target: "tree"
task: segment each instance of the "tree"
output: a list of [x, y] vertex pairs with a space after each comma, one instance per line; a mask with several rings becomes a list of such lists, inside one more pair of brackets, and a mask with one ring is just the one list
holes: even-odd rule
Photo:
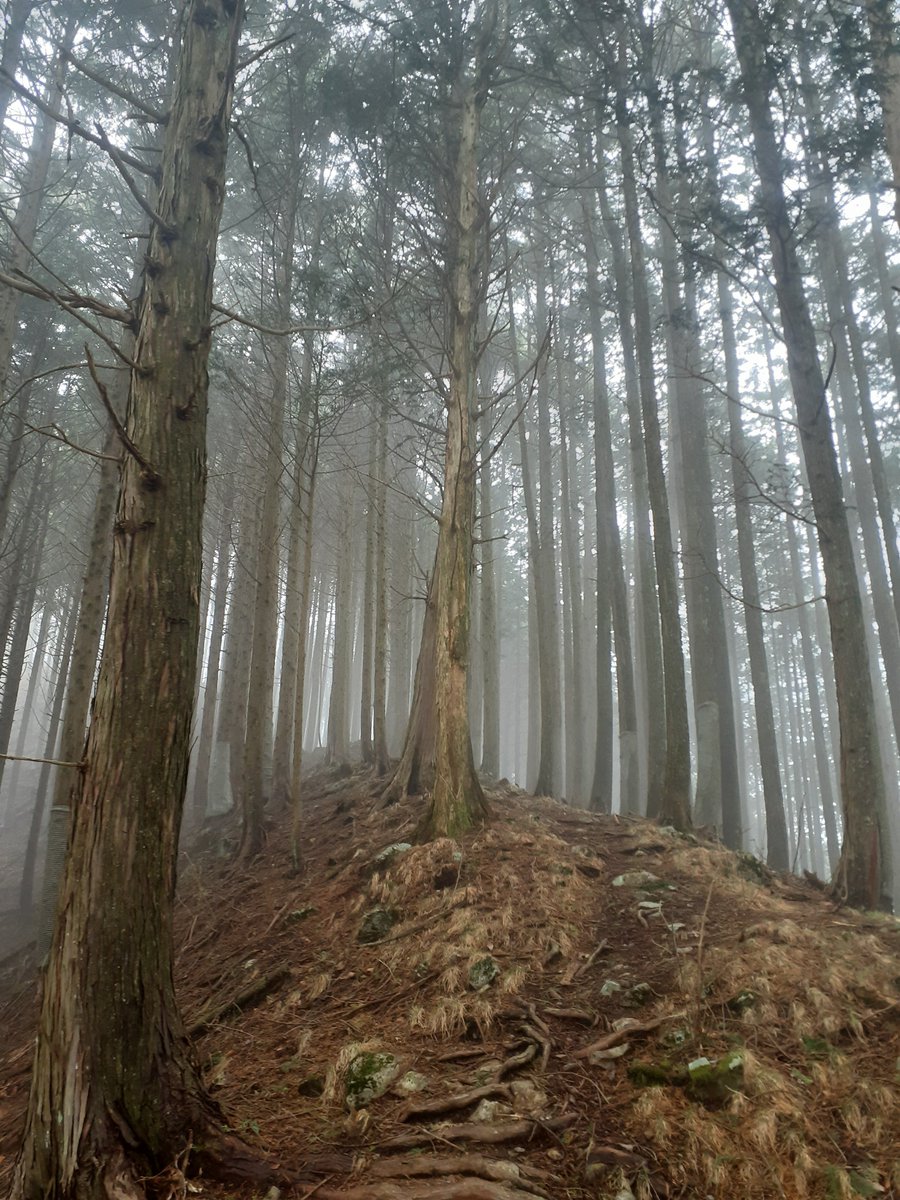
[[185, 790], [196, 663], [213, 268], [223, 197], [229, 119], [243, 9], [231, 0], [191, 0], [183, 14], [179, 60], [161, 160], [159, 196], [147, 251], [144, 284], [135, 313], [137, 335], [130, 390], [127, 447], [116, 522], [107, 629], [94, 708], [77, 795], [58, 918], [46, 975], [24, 1142], [15, 1170], [14, 1198], [140, 1196], [140, 1179], [183, 1154], [191, 1135], [211, 1162], [228, 1151], [216, 1108], [203, 1087], [176, 1005], [173, 986], [172, 923], [177, 839]]
[[469, 625], [474, 552], [476, 461], [474, 413], [479, 354], [476, 342], [477, 325], [487, 279], [483, 250], [485, 225], [489, 218], [478, 180], [478, 156], [481, 115], [506, 37], [504, 0], [487, 0], [468, 20], [462, 5], [454, 4], [449, 14], [455, 70], [445, 111], [448, 170], [442, 184], [447, 253], [444, 273], [447, 307], [447, 379], [442, 385], [446, 422], [443, 488], [436, 553], [428, 590], [426, 620], [417, 668], [413, 704], [404, 750], [386, 796], [407, 792], [412, 784], [430, 787], [429, 807], [421, 828], [425, 836], [454, 836], [484, 818], [487, 806], [474, 763], [469, 724], [468, 693]]
[[841, 792], [844, 815], [844, 844], [834, 884], [835, 894], [849, 903], [870, 908], [891, 907], [891, 865], [884, 785], [860, 589], [853, 554], [825, 384], [798, 255], [797, 234], [786, 203], [783, 162], [769, 98], [775, 85], [766, 25], [755, 1], [727, 0], [754, 145], [762, 211], [769, 238], [790, 377], [824, 569], [840, 723]]

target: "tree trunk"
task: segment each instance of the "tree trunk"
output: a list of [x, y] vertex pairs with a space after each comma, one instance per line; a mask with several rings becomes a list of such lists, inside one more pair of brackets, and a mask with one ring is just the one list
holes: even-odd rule
[[766, 28], [755, 2], [728, 1], [761, 184], [761, 205], [770, 239], [776, 289], [786, 344], [789, 372], [824, 567], [840, 721], [842, 802], [844, 814], [844, 845], [834, 885], [836, 895], [852, 904], [876, 909], [891, 904], [891, 866], [884, 783], [877, 732], [860, 591], [855, 566], [825, 387], [797, 251], [797, 237], [785, 198], [781, 153], [769, 101], [776, 84], [767, 52]]
[[[431, 800], [420, 831], [424, 837], [456, 836], [484, 818], [487, 807], [474, 764], [469, 726], [468, 697], [469, 628], [475, 517], [475, 468], [473, 413], [477, 372], [476, 329], [484, 282], [484, 270], [479, 243], [485, 220], [478, 188], [477, 163], [480, 117], [487, 93], [484, 79], [466, 80], [464, 59], [454, 88], [459, 124], [454, 132], [455, 156], [447, 184], [448, 257], [445, 276], [449, 305], [449, 380], [445, 393], [447, 418], [442, 507], [438, 523], [438, 538], [406, 748], [386, 795], [407, 791], [415, 770], [427, 769]], [[426, 674], [431, 676], [432, 698], [428, 705]]]
[[891, 170], [895, 195], [895, 214], [897, 222], [900, 227], [900, 53], [894, 19], [894, 7], [890, 0], [866, 0], [866, 9], [870, 34], [872, 62], [883, 113], [886, 149]]
[[4, 127], [8, 108], [13, 92], [8, 80], [15, 77], [19, 64], [22, 43], [29, 16], [36, 6], [36, 0], [9, 0], [5, 8], [6, 18], [2, 47], [0, 54], [0, 131]]
[[[56, 758], [64, 761], [56, 750], [63, 702], [67, 689], [67, 681], [76, 627], [76, 612], [74, 603], [69, 606], [64, 624], [60, 621], [57, 632], [57, 648], [54, 676], [55, 682], [53, 703], [48, 724], [43, 753], [45, 759]], [[38, 848], [43, 822], [50, 771], [54, 769], [71, 785], [74, 770], [69, 767], [54, 767], [46, 762], [41, 766], [22, 870], [19, 907], [23, 914], [31, 912], [34, 889], [34, 879]], [[52, 870], [54, 899], [65, 850], [65, 839], [54, 857], [48, 852], [45, 857], [45, 877]], [[43, 936], [42, 911], [35, 931], [38, 957], [43, 958], [50, 939]], [[68, 828], [68, 809], [65, 809], [66, 820], [63, 826], [64, 836]], [[52, 934], [52, 919], [49, 928]]]
[[215, 582], [212, 601], [212, 620], [202, 708], [202, 716], [195, 758], [195, 769], [191, 820], [195, 829], [199, 829], [206, 815], [209, 799], [211, 765], [215, 732], [215, 720], [218, 707], [221, 654], [224, 636], [226, 608], [229, 595], [234, 484], [233, 477], [226, 482], [227, 491], [220, 523], [218, 542], [215, 553]]
[[130, 453], [124, 467], [115, 534], [107, 631], [57, 920], [45, 981], [25, 1135], [13, 1183], [14, 1200], [83, 1200], [142, 1195], [143, 1179], [173, 1162], [192, 1137], [211, 1162], [225, 1147], [219, 1113], [205, 1091], [190, 1051], [174, 996], [172, 928], [177, 840], [186, 783], [197, 649], [212, 277], [224, 186], [227, 137], [242, 7], [225, 0], [193, 0], [185, 11], [179, 64], [162, 157], [158, 217], [150, 235], [130, 395], [129, 436], [141, 459]]
[[482, 719], [482, 748], [481, 771], [495, 780], [500, 775], [500, 652], [497, 608], [500, 559], [495, 553], [491, 462], [482, 462], [480, 469], [480, 526], [482, 542], [481, 559], [481, 638], [484, 669]]
[[[637, 594], [636, 645], [639, 661], [634, 667], [633, 734], [633, 806], [627, 811], [639, 812], [636, 797], [640, 790], [640, 766], [637, 680], [641, 681], [643, 693], [641, 711], [645, 713], [649, 732], [645, 753], [647, 768], [644, 807], [649, 818], [659, 815], [665, 767], [665, 720], [663, 671], [658, 600], [655, 579], [646, 464], [641, 425], [639, 384], [634, 331], [631, 324], [632, 298], [629, 267], [620, 229], [611, 211], [602, 146], [597, 148], [596, 163], [598, 174], [598, 201], [612, 261], [617, 317], [622, 350], [634, 517], [635, 567]], [[627, 643], [627, 594], [623, 562], [621, 584], [613, 590], [616, 648], [617, 681], [626, 677], [619, 663], [627, 649], [630, 662], [630, 638]], [[630, 707], [619, 695], [620, 728], [624, 737], [628, 731], [625, 721]], [[626, 773], [622, 769], [622, 803], [626, 806]]]
[[666, 764], [659, 810], [660, 818], [683, 830], [690, 826], [690, 746], [684, 665], [675, 560], [663, 463], [661, 435], [652, 356], [652, 332], [636, 186], [637, 178], [625, 88], [627, 69], [624, 24], [619, 25], [619, 83], [616, 102], [617, 129], [622, 153], [623, 178], [622, 182], [631, 259], [635, 317], [635, 334], [650, 507], [653, 518], [653, 543], [659, 599], [662, 644], [666, 734]]

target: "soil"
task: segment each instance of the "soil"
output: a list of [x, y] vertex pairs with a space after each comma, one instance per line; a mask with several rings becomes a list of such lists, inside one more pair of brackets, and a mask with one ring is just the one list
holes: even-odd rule
[[[338, 1166], [285, 1194], [398, 1200], [517, 1200], [521, 1198], [806, 1197], [900, 1196], [900, 921], [836, 907], [816, 881], [776, 876], [754, 859], [637, 819], [592, 815], [500, 783], [488, 789], [489, 824], [463, 838], [379, 852], [413, 838], [422, 801], [380, 808], [371, 776], [318, 773], [307, 781], [302, 868], [291, 867], [286, 818], [271, 825], [265, 854], [251, 864], [235, 864], [223, 825], [183, 857], [177, 926], [179, 995], [207, 1079], [233, 1131], [273, 1162], [304, 1175], [311, 1160]], [[0, 981], [0, 1193], [8, 1182], [25, 1108], [37, 991], [35, 967], [24, 954], [5, 966]], [[352, 1062], [396, 1059], [396, 1076], [386, 1093], [356, 1108], [345, 1087]], [[194, 1194], [225, 1200], [237, 1191], [169, 1172], [167, 1196]], [[385, 909], [388, 932], [367, 944], [357, 939], [368, 913]]]

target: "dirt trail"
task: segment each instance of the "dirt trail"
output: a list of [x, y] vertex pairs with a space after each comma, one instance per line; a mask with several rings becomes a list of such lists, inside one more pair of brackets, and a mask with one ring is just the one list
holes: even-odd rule
[[[364, 775], [338, 781], [322, 773], [309, 780], [303, 872], [292, 873], [284, 828], [272, 828], [266, 854], [248, 869], [205, 855], [184, 858], [178, 917], [178, 974], [181, 999], [204, 1069], [235, 1131], [274, 1160], [297, 1170], [312, 1157], [349, 1165], [298, 1189], [297, 1195], [486, 1200], [538, 1197], [843, 1197], [900, 1194], [900, 922], [836, 909], [821, 891], [805, 881], [775, 878], [755, 861], [641, 821], [593, 816], [503, 785], [491, 790], [492, 821], [460, 841], [403, 847], [418, 821], [416, 803], [379, 810]], [[35, 985], [6, 978], [0, 1079], [0, 1190], [10, 1165], [25, 1101]], [[356, 1107], [380, 1069], [394, 1076], [386, 1093]], [[201, 1182], [201, 1191], [224, 1198], [223, 1189]]]

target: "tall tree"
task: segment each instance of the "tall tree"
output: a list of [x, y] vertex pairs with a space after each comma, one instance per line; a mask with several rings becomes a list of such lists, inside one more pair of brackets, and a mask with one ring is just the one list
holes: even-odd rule
[[129, 400], [128, 443], [116, 523], [107, 633], [93, 715], [84, 757], [58, 918], [47, 968], [24, 1141], [17, 1164], [12, 1195], [18, 1198], [137, 1197], [143, 1193], [142, 1180], [183, 1153], [188, 1130], [212, 1162], [227, 1149], [216, 1106], [207, 1094], [190, 1050], [174, 996], [172, 930], [177, 839], [186, 783], [198, 632], [201, 532], [205, 480], [205, 441], [213, 270], [223, 197], [229, 120], [243, 7], [228, 0], [192, 0], [184, 9], [178, 65], [160, 167], [161, 186], [149, 242], [144, 286], [136, 311], [137, 334]]
[[834, 885], [836, 894], [852, 904], [873, 908], [891, 907], [891, 860], [885, 793], [861, 597], [850, 536], [826, 390], [798, 252], [797, 232], [786, 202], [782, 153], [769, 99], [777, 87], [767, 25], [755, 0], [727, 0], [755, 151], [762, 212], [768, 232], [791, 383], [825, 575], [840, 724], [841, 792], [844, 815], [844, 844]]

